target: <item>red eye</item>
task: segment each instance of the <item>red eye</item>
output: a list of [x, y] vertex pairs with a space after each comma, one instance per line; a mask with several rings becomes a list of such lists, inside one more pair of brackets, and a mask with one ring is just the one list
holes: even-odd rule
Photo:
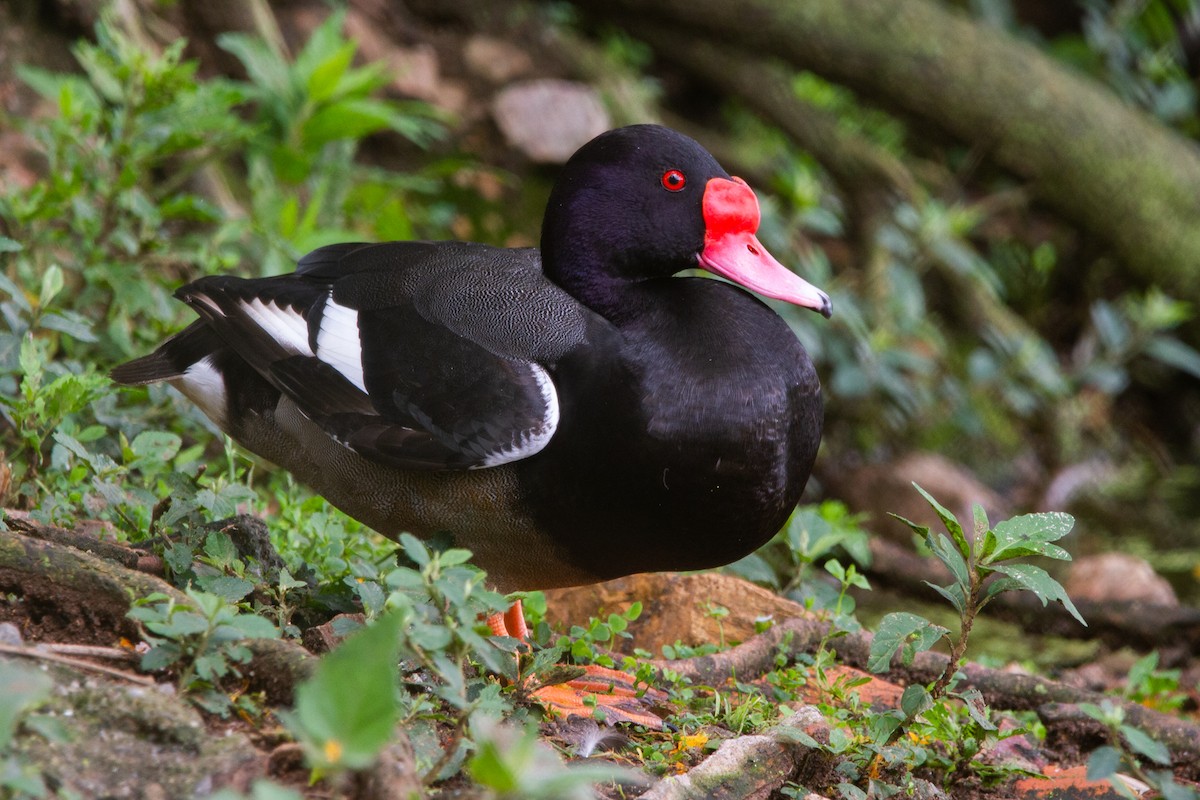
[[686, 183], [686, 179], [683, 173], [676, 169], [666, 171], [662, 176], [661, 181], [663, 187], [669, 191], [677, 192], [683, 189]]

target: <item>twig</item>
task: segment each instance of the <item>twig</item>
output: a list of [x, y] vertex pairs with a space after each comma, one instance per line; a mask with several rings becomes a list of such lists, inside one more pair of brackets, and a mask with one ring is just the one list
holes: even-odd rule
[[0, 644], [0, 653], [48, 661], [79, 669], [84, 669], [93, 671], [130, 682], [145, 686], [153, 686], [157, 683], [151, 678], [87, 661], [66, 656], [45, 650], [38, 646], [24, 646]]
[[66, 656], [78, 656], [134, 662], [139, 660], [138, 655], [130, 650], [112, 647], [58, 643], [41, 643], [36, 646], [43, 651]]

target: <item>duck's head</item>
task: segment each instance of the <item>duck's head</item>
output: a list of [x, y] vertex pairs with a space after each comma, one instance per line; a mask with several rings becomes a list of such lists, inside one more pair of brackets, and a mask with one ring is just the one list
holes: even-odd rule
[[545, 273], [587, 304], [596, 305], [616, 296], [622, 285], [700, 267], [760, 294], [831, 315], [829, 296], [780, 264], [756, 238], [760, 217], [757, 196], [742, 179], [731, 177], [703, 147], [687, 136], [659, 125], [634, 125], [606, 132], [580, 148], [565, 165], [550, 196], [541, 238]]

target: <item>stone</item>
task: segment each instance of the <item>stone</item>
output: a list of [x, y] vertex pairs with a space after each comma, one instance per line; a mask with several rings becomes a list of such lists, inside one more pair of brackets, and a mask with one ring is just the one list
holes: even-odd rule
[[738, 643], [755, 636], [755, 622], [769, 616], [776, 622], [809, 614], [802, 606], [739, 578], [717, 573], [676, 574], [672, 573], [652, 573], [631, 576], [593, 585], [546, 591], [549, 622], [567, 627], [571, 624], [585, 624], [590, 617], [606, 618], [608, 614], [624, 612], [635, 601], [643, 602], [642, 614], [627, 627], [632, 639], [619, 639], [610, 644], [615, 648], [629, 650], [635, 645], [660, 655], [662, 646], [679, 642], [691, 646], [713, 643]]
[[938, 531], [944, 530], [935, 512], [913, 486], [914, 481], [956, 515], [968, 535], [972, 532], [972, 506], [977, 502], [985, 508], [992, 524], [1009, 516], [1008, 503], [963, 466], [935, 453], [913, 452], [893, 461], [868, 465], [828, 476], [826, 482], [832, 495], [844, 501], [852, 511], [870, 513], [870, 529], [905, 547], [913, 541], [912, 529], [890, 517], [888, 513], [894, 513]]
[[254, 780], [266, 776], [266, 760], [244, 734], [230, 730], [211, 736], [202, 717], [187, 699], [157, 687], [146, 687], [99, 679], [87, 673], [56, 665], [47, 669], [56, 684], [49, 700], [38, 712], [57, 719], [68, 736], [54, 741], [23, 729], [12, 743], [12, 752], [28, 762], [37, 764], [42, 775], [65, 796], [139, 800], [148, 797], [203, 797], [221, 787], [245, 792]]
[[610, 118], [594, 88], [582, 83], [552, 79], [520, 81], [505, 87], [496, 97], [492, 106], [493, 115], [507, 142], [534, 162], [562, 164], [581, 146], [610, 127]]
[[1113, 552], [1082, 557], [1072, 563], [1064, 586], [1069, 596], [1077, 602], [1082, 600], [1098, 602], [1133, 602], [1159, 606], [1178, 607], [1179, 602], [1171, 585], [1154, 571], [1153, 567], [1143, 559], [1126, 553]]
[[493, 84], [504, 84], [532, 72], [534, 66], [532, 59], [526, 51], [507, 41], [486, 35], [474, 35], [467, 40], [463, 52], [463, 57], [468, 69]]

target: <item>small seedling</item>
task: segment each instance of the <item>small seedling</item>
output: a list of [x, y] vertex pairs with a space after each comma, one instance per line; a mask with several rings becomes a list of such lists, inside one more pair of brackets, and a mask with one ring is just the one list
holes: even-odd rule
[[[1118, 770], [1126, 770], [1138, 780], [1152, 787], [1166, 800], [1198, 800], [1200, 793], [1195, 788], [1177, 783], [1170, 770], [1171, 755], [1167, 747], [1137, 727], [1126, 722], [1123, 707], [1109, 700], [1104, 700], [1099, 704], [1079, 703], [1080, 710], [1104, 726], [1109, 743], [1092, 752], [1087, 765], [1087, 778], [1094, 780], [1109, 779], [1117, 793], [1132, 800], [1139, 796], [1126, 783], [1117, 777]], [[1152, 769], [1145, 766], [1147, 761], [1166, 769]]]
[[[1003, 521], [992, 527], [982, 506], [974, 505], [974, 537], [968, 538], [957, 518], [920, 487], [914, 484], [942, 521], [949, 535], [932, 532], [928, 527], [894, 515], [921, 536], [934, 554], [949, 570], [954, 580], [944, 587], [926, 581], [959, 612], [960, 626], [957, 636], [919, 615], [903, 612], [888, 614], [881, 622], [871, 647], [869, 666], [872, 671], [885, 671], [896, 651], [901, 650], [907, 664], [914, 653], [928, 649], [943, 638], [951, 641], [950, 659], [944, 672], [928, 691], [928, 700], [936, 700], [946, 692], [963, 660], [973, 622], [985, 606], [998, 595], [1007, 591], [1026, 590], [1034, 593], [1045, 604], [1050, 600], [1058, 600], [1082, 624], [1087, 625], [1061, 585], [1042, 568], [1014, 561], [1031, 555], [1070, 561], [1070, 553], [1054, 543], [1068, 534], [1075, 521], [1069, 514], [1058, 512], [1028, 514]], [[915, 690], [910, 709], [925, 705], [926, 700]]]
[[176, 670], [178, 687], [184, 692], [192, 694], [200, 705], [212, 712], [226, 714], [235, 703], [219, 689], [226, 677], [240, 677], [239, 665], [249, 663], [251, 652], [243, 640], [257, 638], [278, 638], [279, 632], [270, 621], [254, 614], [245, 613], [236, 605], [218, 595], [189, 588], [186, 593], [190, 602], [186, 604], [160, 593], [155, 593], [136, 602], [127, 615], [143, 628], [143, 639], [152, 646], [142, 657], [141, 668], [148, 671]]

